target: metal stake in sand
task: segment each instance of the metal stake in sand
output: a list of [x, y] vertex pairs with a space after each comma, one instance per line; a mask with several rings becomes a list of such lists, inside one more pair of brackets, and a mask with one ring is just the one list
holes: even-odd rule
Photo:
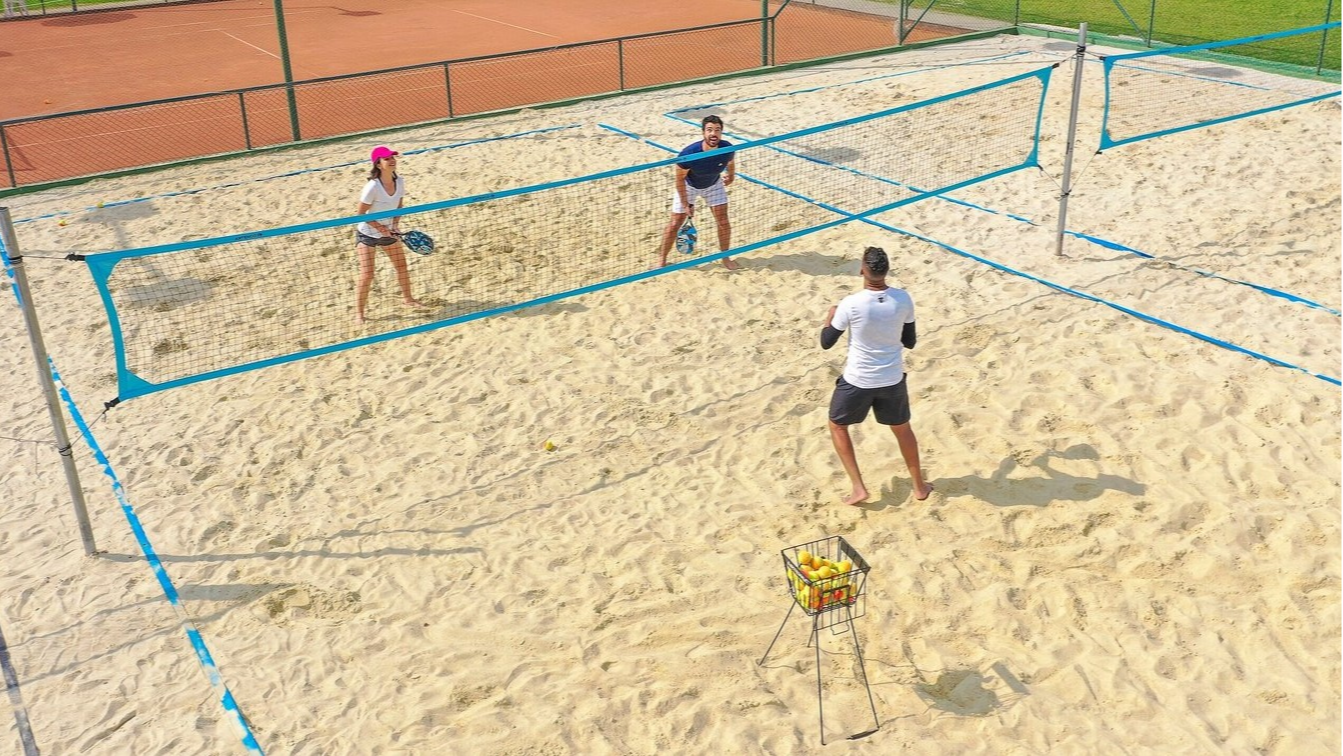
[[3, 242], [5, 256], [12, 270], [32, 349], [37, 365], [39, 381], [43, 389], [66, 479], [71, 495], [85, 555], [93, 555], [97, 551], [79, 478], [59, 401], [59, 397], [51, 374], [49, 358], [42, 337], [32, 300], [21, 253], [19, 249], [8, 207], [0, 207], [0, 238]]
[[878, 732], [880, 725], [853, 619], [862, 615], [867, 590], [866, 581], [870, 567], [860, 554], [841, 536], [832, 536], [820, 540], [782, 550], [785, 575], [791, 599], [788, 612], [758, 665], [763, 665], [796, 606], [812, 619], [808, 646], [815, 645], [818, 712], [822, 745], [826, 745], [823, 710], [820, 640], [819, 631], [830, 627], [833, 634], [848, 632], [853, 640], [859, 669], [874, 719], [874, 728], [848, 737], [856, 740]]
[[1073, 81], [1072, 99], [1066, 145], [1056, 244], [1056, 256], [1063, 256], [1064, 236], [1068, 201], [1071, 189], [1071, 171], [1074, 152], [1078, 115], [1080, 103], [1081, 81], [1087, 43], [1087, 23], [1080, 23]]

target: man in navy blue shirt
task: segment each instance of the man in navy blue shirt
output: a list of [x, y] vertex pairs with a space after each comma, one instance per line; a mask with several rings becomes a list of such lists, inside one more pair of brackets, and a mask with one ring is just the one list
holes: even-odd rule
[[[685, 219], [693, 214], [695, 201], [704, 197], [715, 218], [720, 252], [729, 250], [731, 240], [731, 227], [728, 215], [726, 187], [734, 181], [736, 168], [733, 151], [705, 157], [693, 157], [702, 153], [733, 146], [726, 140], [722, 139], [723, 123], [720, 117], [710, 114], [702, 119], [702, 139], [684, 148], [678, 155], [688, 159], [675, 165], [675, 178], [671, 219], [664, 232], [659, 252], [659, 266], [666, 266], [668, 254]], [[739, 266], [734, 260], [725, 257], [722, 262], [730, 270], [736, 270]]]

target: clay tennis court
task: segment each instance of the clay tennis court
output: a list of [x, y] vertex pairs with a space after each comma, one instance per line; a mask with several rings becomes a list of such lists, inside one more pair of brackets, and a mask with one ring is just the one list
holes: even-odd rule
[[[486, 0], [344, 0], [338, 5], [302, 0], [285, 4], [285, 23], [293, 80], [300, 81], [525, 51], [533, 54], [405, 71], [374, 77], [355, 77], [296, 86], [297, 130], [284, 87], [171, 104], [0, 125], [5, 151], [0, 187], [24, 185], [135, 166], [284, 143], [299, 138], [305, 140], [721, 74], [761, 66], [761, 4], [755, 0], [732, 0], [687, 6], [644, 0], [595, 7], [579, 0], [537, 0], [523, 4]], [[0, 76], [7, 94], [0, 102], [0, 121], [279, 84], [284, 78], [274, 7], [270, 0], [222, 0], [218, 2], [127, 8], [22, 19], [0, 24]], [[892, 19], [794, 2], [773, 23], [768, 58], [776, 64], [891, 46], [896, 42]], [[955, 34], [965, 30], [920, 26], [908, 41]], [[665, 32], [732, 22], [742, 23], [679, 33]], [[603, 45], [565, 46], [597, 40], [614, 40]]]

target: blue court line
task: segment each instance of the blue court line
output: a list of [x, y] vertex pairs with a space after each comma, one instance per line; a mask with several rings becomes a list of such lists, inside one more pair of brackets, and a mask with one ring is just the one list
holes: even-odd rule
[[[60, 211], [13, 221], [15, 225], [25, 223], [66, 216], [78, 213], [135, 204], [152, 200], [197, 194], [208, 191], [235, 187], [272, 180], [322, 172], [365, 164], [367, 160], [358, 160], [331, 165], [297, 170], [249, 180], [233, 182], [130, 199], [105, 203], [100, 207], [96, 205], [76, 210]], [[492, 137], [488, 137], [448, 144], [402, 151], [402, 155], [416, 155], [510, 139], [556, 131], [579, 128], [583, 124], [570, 124], [561, 126], [548, 127]]]
[[1336, 316], [1343, 316], [1340, 311], [1305, 298], [1275, 289], [1250, 282], [1225, 276], [1209, 270], [1182, 265], [1127, 246], [1121, 243], [1111, 241], [1079, 232], [1065, 230], [1065, 234], [1111, 250], [1126, 252], [1140, 257], [1165, 263], [1182, 270], [1234, 284], [1246, 286], [1266, 294], [1320, 310]]
[[[1343, 385], [1338, 378], [1314, 372], [1277, 358], [1266, 355], [1116, 303], [1013, 268], [929, 237], [873, 220], [870, 216], [886, 212], [894, 208], [885, 208], [854, 213], [738, 173], [738, 177], [803, 200], [822, 208], [846, 216], [844, 222], [858, 220], [881, 229], [920, 240], [1001, 271], [1027, 279], [1066, 294], [1109, 307], [1144, 321], [1272, 364], [1301, 372], [1338, 386]], [[675, 152], [672, 148], [644, 139], [628, 131], [607, 127], [617, 132], [664, 150]], [[747, 246], [719, 254], [715, 258], [750, 251], [763, 245], [747, 245]], [[811, 233], [840, 224], [832, 222], [801, 231], [798, 235]], [[975, 183], [1004, 174], [1000, 172], [964, 184]], [[770, 245], [787, 239], [769, 240]]]
[[[1122, 244], [1080, 232], [1065, 230], [1065, 234], [1108, 249], [1130, 253], [1147, 259], [1159, 261], [1184, 271], [1234, 284], [1246, 286], [1269, 295], [1316, 309], [1338, 316], [1343, 315], [1340, 311], [1304, 297], [1250, 282], [1225, 276], [1209, 270], [1192, 267], [1173, 262]], [[918, 190], [896, 180], [852, 168], [836, 165], [825, 160], [805, 155], [772, 145], [769, 149], [806, 161], [844, 171], [861, 177], [896, 186]], [[978, 211], [1004, 217], [1033, 226], [1039, 226], [1031, 218], [1006, 211], [1001, 211], [949, 196], [938, 194], [935, 198]], [[674, 110], [664, 114], [664, 116], [697, 128], [697, 123], [673, 114], [683, 110]], [[672, 148], [646, 140], [642, 140], [662, 149], [677, 152]], [[638, 139], [642, 138], [627, 132], [620, 132]]]
[[[826, 160], [806, 155], [779, 147], [772, 146], [768, 149], [805, 161], [832, 168], [881, 183], [917, 191], [922, 190], [899, 181], [850, 167], [837, 165]], [[993, 209], [953, 197], [937, 195], [936, 198], [961, 206], [994, 215], [1002, 215], [1032, 225], [1038, 225], [1027, 217]], [[681, 111], [671, 111], [663, 115], [667, 117], [698, 129], [699, 123], [671, 114]], [[673, 152], [677, 150], [661, 145], [655, 145]], [[725, 132], [726, 135], [738, 138], [733, 132]]]
[[[114, 470], [64, 384], [53, 360], [48, 356], [48, 366], [52, 378], [73, 422], [111, 483], [111, 487], [139, 545], [165, 596], [175, 612], [202, 669], [219, 699], [226, 718], [233, 724], [244, 748], [251, 754], [262, 754], [262, 750], [220, 672], [202, 637], [182, 605], [177, 591], [152, 545]], [[0, 243], [0, 260], [12, 282], [15, 275], [2, 240]], [[11, 284], [11, 290], [21, 308], [22, 301], [17, 287]]]
[[844, 87], [876, 81], [963, 66], [975, 65], [1003, 60], [1014, 57], [1035, 54], [1028, 51], [1019, 51], [1010, 53], [958, 62], [932, 66], [893, 73], [874, 76], [840, 83], [823, 85], [784, 92], [679, 108], [668, 113], [679, 113], [710, 108], [715, 108], [744, 103], [816, 92], [831, 88]]

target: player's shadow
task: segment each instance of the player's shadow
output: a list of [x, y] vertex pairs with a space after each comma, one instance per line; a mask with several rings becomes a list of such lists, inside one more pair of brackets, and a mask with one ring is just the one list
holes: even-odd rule
[[[1046, 451], [1027, 461], [1020, 461], [1012, 455], [1004, 459], [989, 477], [970, 475], [953, 478], [935, 478], [936, 493], [946, 498], [971, 497], [1000, 507], [1017, 506], [1044, 506], [1061, 501], [1085, 501], [1094, 499], [1111, 490], [1133, 495], [1143, 495], [1147, 486], [1130, 479], [1105, 473], [1087, 476], [1060, 471], [1051, 464], [1053, 460], [1100, 461], [1098, 453], [1089, 444], [1079, 444], [1062, 451]], [[1042, 475], [1022, 476], [1023, 471], [1040, 471]]]
[[827, 255], [817, 252], [803, 252], [756, 256], [752, 254], [743, 255], [734, 258], [745, 270], [758, 269], [774, 272], [789, 270], [816, 276], [840, 276], [856, 278], [859, 271], [860, 261], [850, 256]]

